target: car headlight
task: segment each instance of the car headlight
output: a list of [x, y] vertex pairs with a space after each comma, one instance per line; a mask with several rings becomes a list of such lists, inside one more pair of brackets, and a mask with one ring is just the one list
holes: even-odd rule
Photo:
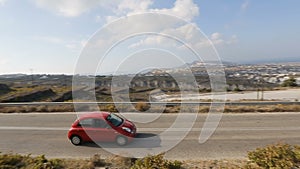
[[133, 132], [132, 131], [130, 128], [126, 127], [122, 127], [122, 129], [129, 133]]

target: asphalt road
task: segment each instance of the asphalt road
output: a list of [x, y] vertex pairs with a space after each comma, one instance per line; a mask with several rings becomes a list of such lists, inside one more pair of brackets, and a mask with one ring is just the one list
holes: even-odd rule
[[[202, 114], [198, 116], [195, 124], [189, 134], [177, 145], [166, 153], [166, 157], [172, 159], [227, 159], [236, 158], [240, 159], [246, 157], [247, 152], [259, 147], [274, 143], [283, 142], [293, 144], [300, 144], [300, 113], [270, 113], [266, 114], [249, 113], [245, 114], [224, 114], [217, 129], [207, 142], [199, 144], [198, 140], [201, 129], [205, 120], [206, 116]], [[97, 153], [105, 157], [112, 155], [96, 144], [88, 143], [81, 146], [73, 146], [67, 138], [67, 132], [73, 121], [77, 118], [76, 114], [70, 113], [58, 113], [46, 114], [29, 113], [25, 114], [0, 114], [0, 152], [5, 153], [11, 152], [16, 153], [38, 155], [44, 154], [48, 157], [53, 158], [87, 158]], [[171, 126], [176, 118], [178, 114], [164, 114], [154, 121], [150, 123], [137, 123], [137, 127], [139, 133], [138, 137], [145, 137], [156, 136]], [[139, 114], [139, 116], [130, 114], [127, 117], [134, 116], [138, 119], [152, 119], [152, 115]], [[166, 138], [171, 142], [180, 132], [178, 128], [171, 132], [171, 136]], [[159, 149], [161, 145], [159, 141], [151, 145], [148, 149]], [[127, 146], [130, 152], [130, 146], [138, 144], [134, 141]], [[191, 122], [188, 121], [181, 121], [183, 125]], [[115, 148], [113, 143], [111, 149]], [[135, 147], [136, 151], [140, 147]]]

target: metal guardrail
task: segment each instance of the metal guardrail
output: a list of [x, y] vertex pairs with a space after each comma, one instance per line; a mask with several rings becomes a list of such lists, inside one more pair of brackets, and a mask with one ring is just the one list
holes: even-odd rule
[[[300, 105], [300, 102], [290, 101], [291, 102], [285, 101], [262, 101], [258, 102], [151, 102], [151, 104], [156, 105], [161, 105], [161, 104], [169, 106], [174, 106], [182, 104], [199, 105], [203, 105], [203, 106], [207, 105], [216, 104], [223, 104], [230, 105], [243, 106], [250, 105], [248, 106], [259, 105], [276, 105], [280, 104], [285, 105]], [[72, 104], [81, 105], [91, 105], [96, 104], [100, 105], [107, 104], [136, 104], [140, 102], [20, 102], [18, 103], [0, 103], [0, 106], [6, 106], [4, 107], [15, 106], [35, 105], [50, 105], [48, 106], [55, 105], [68, 105]]]

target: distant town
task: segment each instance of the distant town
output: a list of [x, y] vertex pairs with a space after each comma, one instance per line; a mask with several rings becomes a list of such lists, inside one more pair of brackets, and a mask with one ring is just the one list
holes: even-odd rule
[[[113, 75], [74, 75], [32, 74], [18, 74], [0, 75], [0, 102], [4, 103], [17, 102], [59, 102], [82, 101], [92, 101], [96, 96], [96, 101], [103, 102], [113, 102], [112, 91], [116, 92], [120, 98], [126, 98], [129, 92], [130, 101], [135, 102], [149, 102], [150, 99], [157, 101], [171, 100], [176, 101], [181, 90], [196, 90], [200, 93], [202, 100], [210, 100], [210, 97], [205, 97], [206, 93], [211, 93], [211, 88], [210, 79], [206, 69], [207, 65], [212, 66], [216, 63], [210, 63], [206, 64], [199, 62], [194, 62], [181, 67], [161, 69], [155, 69], [135, 75], [131, 74]], [[300, 63], [257, 64], [250, 65], [250, 64], [245, 65], [239, 64], [226, 63], [222, 65], [226, 79], [226, 91], [239, 94], [248, 91], [254, 93], [249, 99], [252, 100], [285, 100], [294, 101], [300, 99], [294, 95], [284, 98], [275, 98], [262, 94], [266, 91], [270, 91], [295, 88], [300, 87]], [[192, 71], [193, 76], [197, 83], [187, 81], [188, 77], [187, 71]], [[229, 100], [244, 100], [249, 98], [233, 95]], [[79, 98], [74, 98], [74, 94], [81, 97]], [[118, 80], [113, 81], [114, 77]], [[108, 110], [113, 109], [109, 106]], [[159, 88], [158, 92], [154, 91]]]
[[286, 80], [290, 79], [291, 77], [295, 78], [297, 85], [300, 85], [300, 63], [281, 63], [279, 64], [271, 64], [249, 65], [237, 65], [227, 66], [225, 69], [228, 77], [240, 78], [242, 77], [248, 79], [252, 81], [258, 81], [262, 80], [265, 82], [273, 84], [281, 85]]
[[[237, 88], [240, 90], [252, 90], [261, 86], [268, 88], [278, 87], [282, 86], [284, 82], [290, 79], [294, 80], [295, 86], [300, 84], [300, 62], [293, 62], [289, 63], [263, 64], [242, 64], [224, 63], [223, 66], [224, 67], [227, 84], [229, 90], [233, 90]], [[171, 68], [165, 69], [156, 69], [148, 71], [148, 72], [135, 75], [127, 74], [129, 75], [116, 75], [124, 78], [128, 77], [132, 79], [131, 83], [132, 87], [167, 88], [175, 88], [179, 86], [171, 76], [175, 74], [175, 75], [184, 77], [186, 75], [187, 69], [191, 69], [198, 83], [200, 89], [209, 89], [210, 87], [208, 76], [204, 63], [200, 62], [194, 62], [185, 67]], [[72, 80], [74, 76], [70, 75], [32, 74], [8, 74], [6, 75], [0, 75], [0, 84], [5, 84], [11, 86], [44, 85], [72, 86]], [[95, 79], [96, 87], [111, 87], [111, 83], [112, 75], [97, 75]], [[90, 85], [84, 80], [95, 76], [93, 75], [74, 75], [82, 77], [81, 84], [78, 85], [86, 86]], [[118, 84], [113, 84], [115, 87], [122, 86], [122, 81]]]

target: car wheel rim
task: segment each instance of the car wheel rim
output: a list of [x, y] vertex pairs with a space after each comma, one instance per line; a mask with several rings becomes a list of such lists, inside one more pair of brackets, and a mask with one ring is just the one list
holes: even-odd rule
[[76, 136], [75, 135], [72, 139], [72, 143], [78, 145], [76, 144], [80, 144], [80, 138]]
[[123, 137], [118, 137], [117, 139], [117, 143], [120, 145], [125, 145], [126, 143], [126, 139]]

